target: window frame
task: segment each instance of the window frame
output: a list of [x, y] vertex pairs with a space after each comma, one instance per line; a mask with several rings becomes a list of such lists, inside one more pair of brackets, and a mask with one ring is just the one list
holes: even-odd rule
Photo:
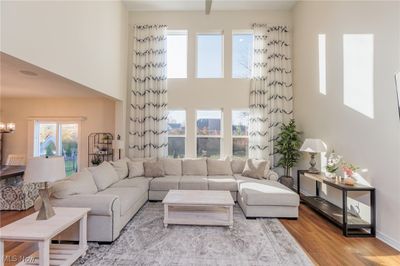
[[[189, 39], [189, 34], [188, 30], [167, 30], [167, 39], [169, 35], [181, 36], [185, 36], [186, 38], [186, 73], [185, 77], [168, 77], [168, 70], [167, 73], [167, 79], [187, 79], [188, 77], [188, 66], [189, 60], [188, 62], [189, 56], [188, 57], [189, 52], [188, 51], [189, 47], [189, 43], [188, 45]], [[167, 59], [168, 57], [168, 50], [167, 52]], [[167, 41], [168, 43], [168, 40]], [[167, 62], [168, 64], [168, 61]], [[168, 69], [168, 66], [167, 67]]]
[[[169, 132], [167, 132], [168, 146], [169, 144], [169, 139], [170, 137], [183, 138], [184, 140], [184, 149], [185, 149], [184, 153], [184, 157], [186, 157], [187, 153], [187, 118], [187, 110], [183, 108], [176, 108], [168, 110], [167, 110], [168, 112], [173, 111], [184, 111], [185, 113], [185, 134], [183, 135], [169, 135]], [[168, 116], [167, 118], [167, 124], [168, 122]], [[170, 157], [169, 153], [168, 156], [169, 157]]]
[[[224, 60], [225, 56], [224, 55], [225, 51], [224, 46], [225, 40], [224, 31], [222, 30], [214, 30], [216, 31], [197, 32], [196, 34], [195, 47], [195, 77], [198, 79], [223, 79], [225, 76], [225, 71]], [[215, 77], [199, 77], [199, 73], [198, 60], [199, 62], [198, 51], [199, 47], [198, 40], [198, 36], [200, 35], [220, 35], [222, 40], [221, 41], [221, 76]]]
[[[243, 157], [238, 157], [234, 156], [233, 151], [233, 145], [234, 139], [245, 139], [249, 140], [249, 134], [245, 135], [234, 135], [233, 131], [233, 129], [231, 133], [232, 141], [232, 145], [231, 149], [232, 157], [237, 158], [241, 158]], [[231, 110], [231, 129], [233, 126], [233, 112], [239, 112], [244, 111], [248, 113], [250, 116], [250, 110], [247, 108], [236, 108]], [[248, 158], [249, 152], [248, 146], [247, 148], [247, 156], [244, 158]], [[249, 119], [248, 122], [247, 129], [249, 126]], [[248, 129], [247, 130], [248, 132]]]
[[252, 42], [253, 40], [252, 47], [254, 53], [254, 31], [250, 29], [246, 29], [248, 30], [232, 30], [232, 36], [231, 43], [232, 41], [231, 61], [231, 78], [234, 79], [239, 79], [246, 80], [251, 79], [251, 78], [253, 74], [254, 56], [252, 56], [250, 64], [252, 67], [252, 69], [250, 71], [250, 76], [248, 77], [234, 77], [234, 73], [233, 66], [234, 62], [233, 57], [234, 52], [233, 43], [233, 39], [234, 35], [252, 35]]
[[[222, 108], [220, 109], [196, 109], [195, 112], [195, 144], [196, 158], [204, 158], [198, 156], [198, 139], [201, 138], [216, 138], [220, 139], [220, 152], [219, 156], [221, 159], [223, 151], [224, 133], [224, 113]], [[198, 129], [197, 125], [198, 117], [198, 111], [217, 111], [221, 113], [221, 117], [220, 134], [218, 135], [198, 135]]]

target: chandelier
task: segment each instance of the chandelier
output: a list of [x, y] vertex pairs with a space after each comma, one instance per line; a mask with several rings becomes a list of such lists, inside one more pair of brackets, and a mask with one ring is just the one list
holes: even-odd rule
[[15, 123], [6, 123], [0, 122], [0, 133], [12, 133], [14, 132], [16, 128]]

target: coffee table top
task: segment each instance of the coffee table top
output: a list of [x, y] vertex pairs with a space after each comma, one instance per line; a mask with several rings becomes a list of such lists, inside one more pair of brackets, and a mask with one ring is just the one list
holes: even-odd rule
[[235, 204], [231, 195], [230, 191], [224, 191], [202, 190], [170, 190], [164, 199], [162, 204], [186, 205], [201, 205], [226, 206], [230, 206]]

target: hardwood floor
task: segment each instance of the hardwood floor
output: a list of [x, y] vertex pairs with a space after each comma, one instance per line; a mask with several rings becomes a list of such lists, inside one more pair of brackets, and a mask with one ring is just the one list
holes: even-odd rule
[[[300, 207], [300, 216], [298, 220], [292, 220], [282, 219], [280, 220], [285, 227], [292, 235], [316, 264], [325, 266], [334, 265], [349, 265], [353, 266], [362, 265], [400, 265], [400, 252], [392, 248], [379, 240], [375, 238], [347, 238], [341, 235], [341, 230], [324, 219], [306, 206], [302, 204]], [[26, 243], [6, 242], [5, 247], [5, 255], [6, 261], [5, 265], [9, 266], [14, 265], [25, 256], [27, 256], [38, 248], [35, 244]], [[5, 211], [0, 212], [0, 226], [4, 226], [33, 212], [33, 208], [23, 212]]]

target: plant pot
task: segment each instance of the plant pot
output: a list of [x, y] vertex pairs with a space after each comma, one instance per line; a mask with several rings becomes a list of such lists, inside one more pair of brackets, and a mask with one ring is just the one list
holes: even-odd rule
[[286, 186], [290, 188], [293, 188], [294, 182], [293, 178], [290, 176], [282, 176], [279, 178], [279, 182]]

